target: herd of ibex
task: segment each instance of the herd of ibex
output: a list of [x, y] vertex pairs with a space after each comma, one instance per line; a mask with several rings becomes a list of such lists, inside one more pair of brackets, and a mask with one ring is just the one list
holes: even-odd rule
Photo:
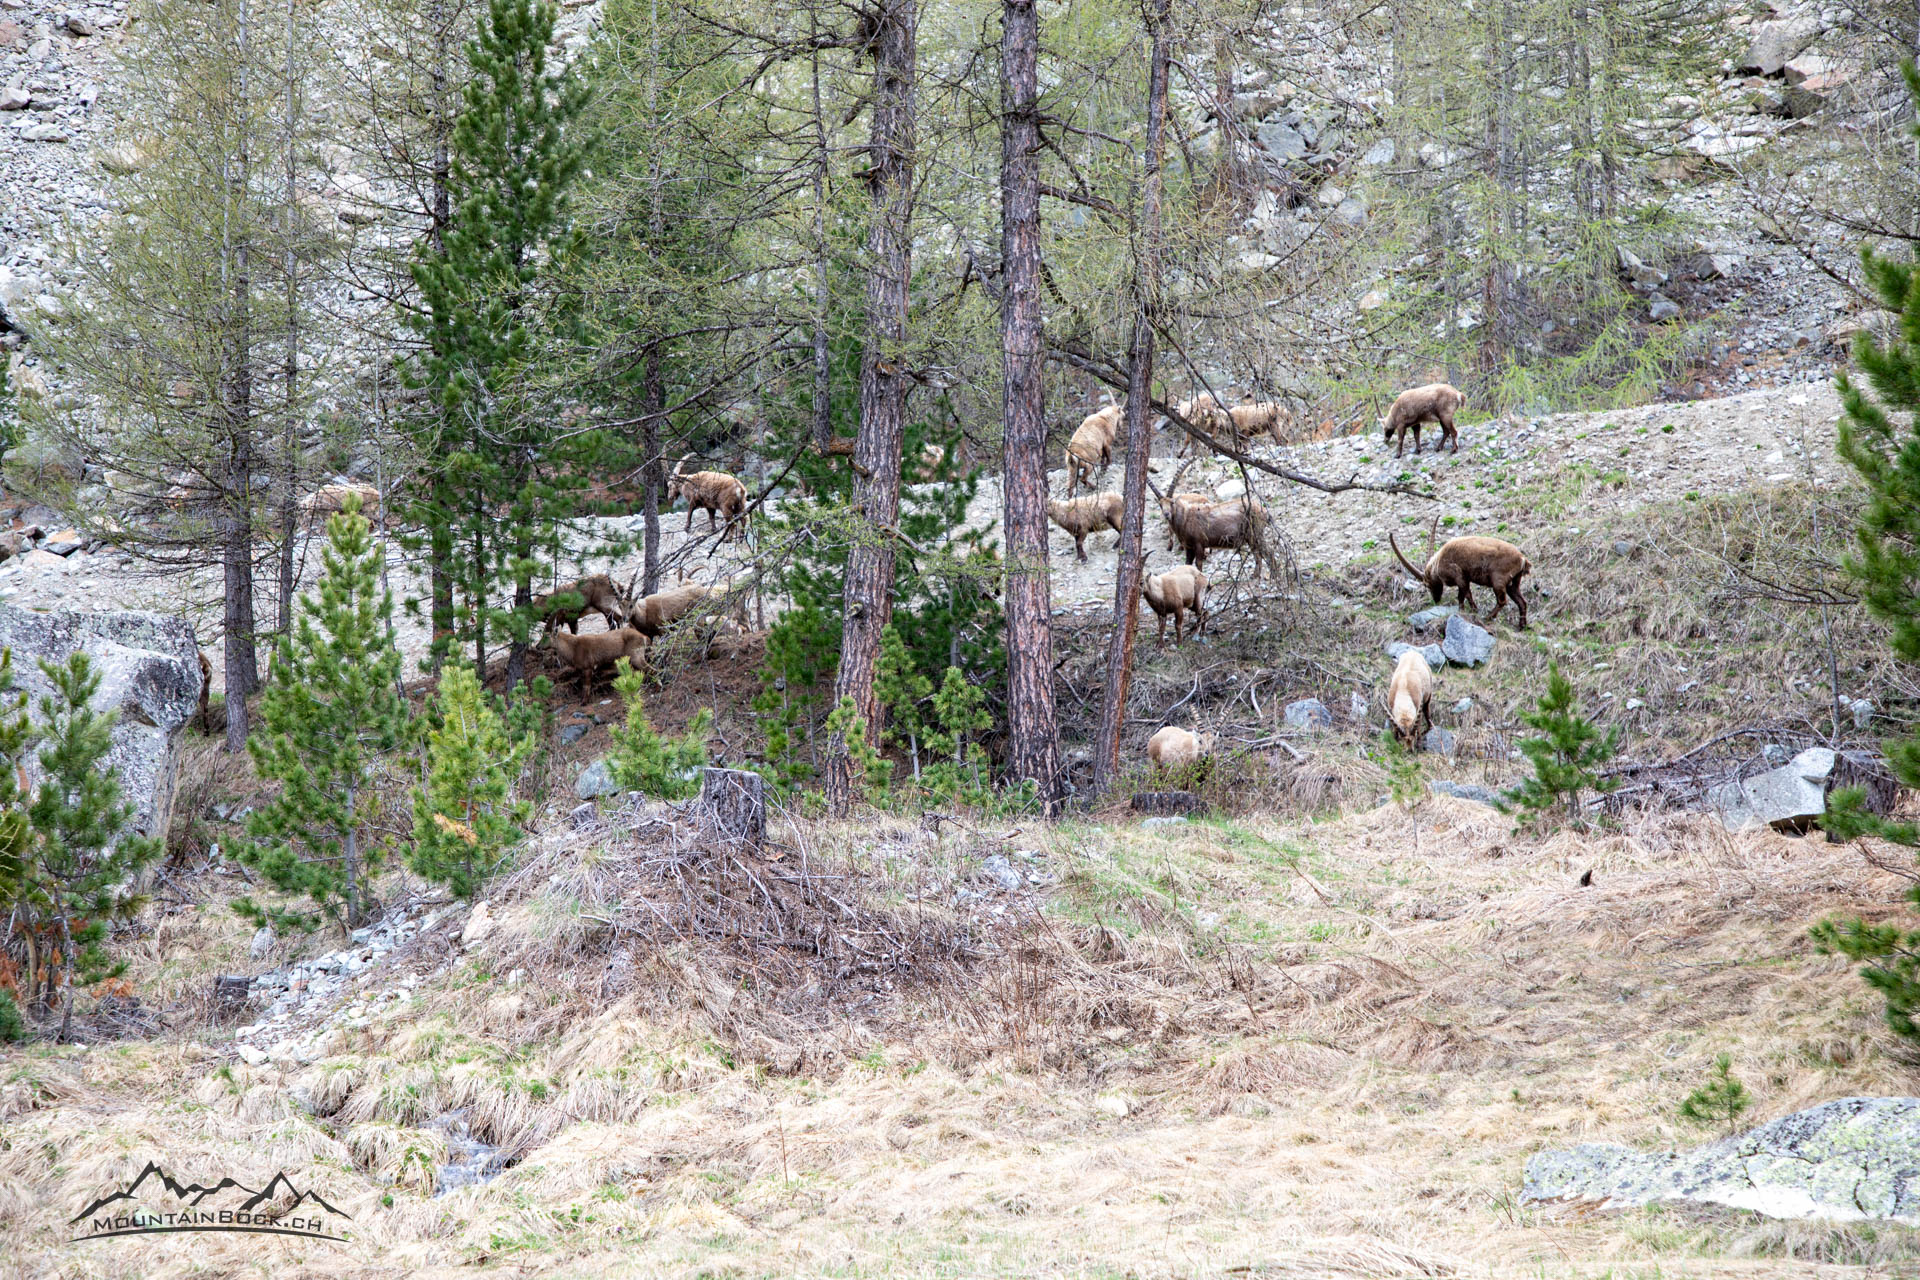
[[[1183, 551], [1186, 563], [1143, 579], [1142, 597], [1159, 619], [1158, 642], [1164, 645], [1167, 618], [1173, 618], [1176, 646], [1186, 639], [1186, 615], [1193, 614], [1192, 635], [1199, 636], [1205, 627], [1206, 559], [1215, 550], [1239, 550], [1252, 560], [1254, 577], [1278, 573], [1266, 509], [1250, 491], [1222, 500], [1178, 489], [1190, 460], [1177, 470], [1167, 494], [1152, 486], [1168, 528], [1167, 549]], [[1485, 587], [1495, 595], [1491, 621], [1510, 599], [1519, 613], [1519, 628], [1527, 628], [1527, 605], [1520, 585], [1533, 566], [1517, 546], [1495, 537], [1455, 537], [1433, 552], [1423, 569], [1408, 561], [1390, 532], [1389, 542], [1397, 559], [1439, 602], [1447, 589], [1457, 590], [1462, 609], [1474, 611], [1473, 586]], [[1102, 491], [1075, 498], [1079, 487], [1092, 488], [1111, 463], [1114, 443], [1125, 417], [1121, 405], [1111, 403], [1085, 416], [1066, 448], [1067, 499], [1048, 501], [1049, 517], [1073, 538], [1078, 559], [1087, 562], [1086, 537], [1106, 529], [1121, 533], [1124, 502], [1120, 494]], [[1174, 404], [1174, 416], [1237, 452], [1264, 434], [1284, 444], [1293, 416], [1281, 405], [1248, 398], [1228, 409], [1212, 393], [1201, 393]], [[1447, 383], [1437, 382], [1401, 392], [1378, 425], [1400, 458], [1410, 433], [1418, 456], [1422, 424], [1433, 423], [1441, 433], [1435, 450], [1459, 451], [1455, 415], [1465, 402], [1462, 393]], [[1389, 727], [1410, 750], [1419, 747], [1422, 723], [1430, 729], [1434, 672], [1418, 650], [1409, 650], [1399, 659], [1388, 688]], [[1147, 751], [1157, 765], [1187, 764], [1212, 753], [1213, 738], [1168, 725], [1153, 736]], [[1200, 437], [1188, 431], [1178, 452], [1184, 456]]]

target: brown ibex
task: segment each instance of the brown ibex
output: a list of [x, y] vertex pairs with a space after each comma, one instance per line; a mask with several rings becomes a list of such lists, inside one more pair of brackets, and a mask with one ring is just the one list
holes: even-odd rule
[[1285, 444], [1285, 429], [1291, 425], [1291, 414], [1283, 405], [1270, 401], [1255, 402], [1250, 398], [1228, 410], [1237, 436], [1246, 439], [1270, 434], [1276, 444]]
[[1410, 647], [1400, 655], [1390, 681], [1388, 693], [1389, 719], [1394, 734], [1409, 751], [1417, 749], [1419, 742], [1419, 727], [1422, 719], [1429, 730], [1432, 726], [1430, 703], [1434, 682], [1433, 670], [1419, 649]]
[[1067, 497], [1072, 498], [1083, 480], [1090, 489], [1095, 482], [1096, 466], [1101, 475], [1111, 463], [1113, 444], [1123, 417], [1123, 407], [1117, 404], [1110, 404], [1085, 417], [1070, 439], [1065, 452], [1065, 464], [1067, 471]]
[[1190, 610], [1195, 616], [1195, 637], [1203, 633], [1206, 617], [1204, 607], [1205, 595], [1210, 583], [1204, 572], [1192, 565], [1178, 565], [1160, 574], [1147, 576], [1142, 583], [1142, 596], [1158, 618], [1157, 642], [1164, 647], [1167, 617], [1173, 616], [1176, 646], [1184, 641], [1183, 627], [1186, 613]]
[[[649, 636], [658, 637], [670, 627], [709, 601], [725, 599], [729, 596], [728, 588], [689, 583], [647, 596], [633, 605], [628, 616], [628, 625]], [[742, 597], [733, 600], [733, 613], [744, 625], [745, 601]]]
[[[1235, 418], [1220, 405], [1212, 394], [1204, 392], [1177, 403], [1174, 407], [1180, 418], [1218, 439], [1223, 439], [1237, 448], [1241, 443], [1237, 437]], [[1202, 442], [1175, 423], [1175, 427], [1182, 432], [1182, 440], [1177, 454], [1185, 457], [1190, 449]]]
[[1165, 726], [1156, 732], [1148, 742], [1147, 753], [1153, 763], [1164, 768], [1173, 768], [1192, 764], [1212, 754], [1218, 741], [1214, 733], [1199, 734], [1174, 726]]
[[[633, 589], [638, 576], [637, 572], [623, 591], [607, 574], [595, 574], [579, 580], [570, 587], [535, 597], [532, 607], [535, 614], [543, 619], [544, 629], [550, 630], [564, 624], [571, 633], [578, 634], [578, 624], [587, 612], [598, 612], [611, 631], [622, 626], [631, 607]], [[563, 599], [570, 595], [578, 598], [570, 603]]]
[[708, 471], [685, 473], [684, 468], [691, 458], [690, 454], [678, 463], [668, 483], [666, 498], [670, 505], [684, 496], [688, 503], [686, 530], [690, 534], [696, 513], [701, 510], [709, 511], [710, 531], [724, 524], [725, 530], [721, 541], [743, 533], [748, 491], [738, 478], [724, 472]]
[[1391, 531], [1388, 540], [1401, 564], [1427, 587], [1433, 602], [1438, 603], [1446, 589], [1458, 588], [1460, 606], [1472, 612], [1475, 608], [1470, 587], [1476, 585], [1488, 587], [1495, 594], [1495, 607], [1485, 620], [1496, 618], [1509, 597], [1519, 609], [1519, 629], [1527, 629], [1527, 604], [1521, 592], [1521, 581], [1533, 566], [1517, 546], [1500, 539], [1482, 536], [1465, 536], [1451, 539], [1432, 554], [1423, 570], [1413, 566], [1399, 549]]
[[1191, 501], [1185, 494], [1161, 503], [1174, 538], [1184, 550], [1189, 564], [1203, 568], [1209, 554], [1216, 549], [1240, 549], [1253, 559], [1255, 579], [1259, 577], [1264, 566], [1271, 577], [1278, 574], [1277, 559], [1267, 541], [1268, 516], [1264, 508], [1252, 494], [1219, 502]]
[[1385, 442], [1397, 441], [1396, 457], [1402, 456], [1407, 432], [1411, 429], [1417, 457], [1420, 452], [1421, 423], [1434, 421], [1443, 431], [1436, 452], [1449, 446], [1457, 454], [1458, 440], [1453, 416], [1464, 403], [1464, 395], [1449, 384], [1442, 382], [1429, 384], [1402, 392], [1395, 400], [1386, 417], [1381, 419]]
[[648, 643], [647, 636], [629, 626], [612, 631], [577, 635], [558, 629], [551, 631], [550, 639], [555, 651], [563, 662], [578, 674], [581, 700], [586, 701], [597, 674], [602, 670], [612, 668], [620, 658], [625, 658], [636, 668], [643, 663]]
[[1107, 492], [1064, 500], [1048, 499], [1047, 506], [1049, 517], [1074, 539], [1077, 557], [1083, 563], [1088, 561], [1084, 540], [1092, 533], [1107, 529], [1120, 534], [1125, 502], [1121, 494]]
[[347, 484], [328, 484], [308, 494], [299, 501], [299, 508], [310, 522], [342, 511], [349, 498], [358, 496], [361, 503], [361, 513], [370, 523], [376, 520], [381, 501], [379, 490], [371, 485]]

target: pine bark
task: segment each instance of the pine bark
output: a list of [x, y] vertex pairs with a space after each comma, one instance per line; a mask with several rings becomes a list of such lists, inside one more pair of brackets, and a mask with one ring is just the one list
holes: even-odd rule
[[1137, 632], [1144, 559], [1142, 550], [1151, 444], [1150, 398], [1155, 347], [1154, 332], [1160, 298], [1163, 250], [1162, 168], [1170, 71], [1170, 0], [1154, 0], [1147, 12], [1150, 40], [1146, 144], [1142, 159], [1142, 201], [1134, 274], [1135, 312], [1129, 358], [1129, 382], [1125, 418], [1127, 456], [1123, 497], [1123, 525], [1118, 548], [1113, 632], [1110, 640], [1102, 714], [1095, 755], [1095, 789], [1104, 790], [1118, 774], [1120, 747], [1130, 686], [1132, 654]]
[[[874, 201], [866, 246], [866, 339], [860, 385], [861, 420], [853, 460], [853, 504], [860, 529], [850, 549], [843, 595], [843, 631], [834, 702], [851, 697], [871, 739], [877, 741], [880, 723], [874, 680], [881, 635], [891, 616], [906, 398], [911, 379], [906, 365], [915, 140], [916, 0], [883, 0], [870, 14], [874, 66], [867, 178]], [[829, 811], [843, 816], [851, 804], [850, 761], [844, 740], [830, 743], [824, 784]]]
[[1056, 810], [1060, 789], [1058, 735], [1054, 701], [1048, 532], [1039, 228], [1038, 19], [1036, 0], [1006, 0], [1003, 5], [1002, 192], [1003, 486], [1007, 566], [1005, 582], [1010, 770], [1012, 780], [1034, 782], [1045, 812]]
[[649, 348], [645, 360], [642, 384], [642, 466], [644, 542], [641, 596], [650, 595], [659, 589], [661, 537], [661, 499], [666, 485], [661, 450], [660, 425], [665, 403], [664, 378], [660, 354], [656, 345]]

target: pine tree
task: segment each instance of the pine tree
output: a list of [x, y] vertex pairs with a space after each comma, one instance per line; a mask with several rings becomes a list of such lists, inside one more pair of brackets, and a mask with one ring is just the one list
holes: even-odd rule
[[906, 748], [915, 780], [919, 780], [921, 768], [920, 744], [924, 729], [921, 705], [933, 692], [932, 682], [918, 668], [896, 624], [891, 623], [883, 632], [880, 657], [876, 675], [876, 693], [886, 716], [882, 740]]
[[[55, 690], [38, 704], [45, 725], [38, 757], [45, 775], [26, 814], [31, 833], [34, 891], [57, 943], [61, 987], [64, 992], [61, 1038], [70, 1034], [74, 984], [98, 982], [121, 975], [127, 965], [112, 960], [104, 946], [110, 921], [131, 916], [145, 900], [132, 887], [137, 871], [159, 855], [162, 840], [125, 831], [136, 807], [122, 803], [118, 770], [105, 765], [117, 713], [97, 713], [89, 705], [101, 682], [86, 652], [74, 651], [65, 664], [39, 663]], [[13, 742], [20, 731], [18, 715], [4, 733]]]
[[[1864, 331], [1856, 338], [1854, 356], [1873, 394], [1844, 373], [1838, 378], [1843, 408], [1836, 450], [1859, 472], [1867, 492], [1867, 504], [1856, 533], [1859, 551], [1844, 563], [1845, 572], [1859, 585], [1869, 612], [1889, 624], [1893, 653], [1907, 663], [1920, 663], [1920, 420], [1911, 416], [1920, 406], [1920, 273], [1912, 265], [1875, 255], [1869, 248], [1861, 253], [1866, 275], [1884, 305], [1899, 315], [1895, 336], [1883, 346]], [[1887, 1022], [1903, 1038], [1920, 1040], [1920, 931], [1855, 919], [1822, 921], [1810, 932], [1818, 950], [1867, 962], [1862, 977], [1885, 997]], [[1893, 820], [1868, 812], [1860, 788], [1846, 788], [1832, 794], [1823, 823], [1832, 835], [1847, 841], [1867, 834], [1906, 847], [1920, 846], [1920, 824]], [[1889, 769], [1901, 786], [1920, 787], [1920, 735], [1884, 744]], [[1920, 81], [1910, 63], [1904, 70], [1915, 98], [1920, 101]], [[1910, 901], [1920, 905], [1920, 885], [1907, 893]], [[1897, 424], [1892, 413], [1908, 415], [1906, 426]]]
[[[473, 645], [476, 673], [483, 676], [489, 635], [510, 640], [509, 684], [517, 681], [534, 620], [531, 605], [536, 553], [570, 514], [580, 475], [564, 447], [573, 442], [557, 425], [558, 413], [532, 395], [525, 379], [538, 327], [531, 296], [552, 253], [564, 250], [568, 189], [584, 164], [586, 149], [571, 126], [585, 102], [585, 84], [548, 58], [557, 12], [546, 0], [491, 0], [466, 51], [470, 73], [453, 133], [449, 188], [454, 207], [451, 224], [438, 244], [425, 240], [418, 249], [413, 271], [424, 305], [414, 322], [428, 349], [411, 376], [432, 395], [439, 411], [419, 424], [430, 435], [416, 442], [433, 467], [416, 506], [434, 548], [455, 548], [451, 584], [473, 605], [454, 619], [455, 631]], [[497, 591], [504, 585], [511, 597], [502, 607]]]
[[851, 798], [870, 803], [878, 797], [883, 802], [891, 783], [893, 763], [885, 759], [868, 739], [865, 725], [851, 697], [841, 699], [824, 723], [823, 728], [828, 735], [846, 743], [850, 760]]
[[[362, 921], [368, 900], [367, 880], [382, 860], [370, 832], [385, 755], [397, 745], [407, 727], [406, 707], [395, 687], [402, 662], [392, 627], [392, 597], [382, 586], [384, 559], [354, 498], [330, 520], [318, 599], [303, 594], [293, 637], [280, 642], [260, 711], [261, 724], [247, 743], [260, 776], [282, 783], [280, 793], [248, 818], [249, 843], [239, 855], [279, 890], [309, 896], [322, 915], [348, 929]], [[236, 907], [251, 919], [303, 922], [285, 912], [270, 912], [243, 898]]]
[[1618, 785], [1616, 781], [1598, 776], [1594, 771], [1612, 757], [1617, 746], [1618, 726], [1603, 734], [1592, 721], [1580, 715], [1572, 685], [1555, 663], [1550, 666], [1548, 686], [1533, 711], [1520, 713], [1522, 721], [1541, 735], [1520, 740], [1518, 747], [1534, 766], [1535, 775], [1503, 794], [1502, 811], [1520, 810], [1524, 825], [1542, 825], [1550, 820], [1555, 810], [1564, 807], [1568, 824], [1583, 827], [1582, 793], [1588, 790], [1608, 792]]
[[712, 711], [703, 709], [696, 713], [683, 735], [676, 739], [663, 737], [654, 730], [645, 717], [642, 689], [643, 676], [624, 659], [619, 659], [614, 686], [626, 707], [626, 724], [609, 728], [613, 745], [608, 757], [609, 774], [619, 787], [670, 800], [690, 798], [701, 790], [701, 771], [707, 762], [706, 739], [712, 723]]
[[440, 675], [435, 711], [436, 724], [428, 736], [428, 776], [425, 785], [414, 790], [414, 844], [407, 863], [417, 874], [447, 885], [457, 897], [467, 898], [497, 870], [521, 835], [530, 805], [513, 800], [514, 782], [535, 744], [530, 734], [515, 738], [470, 669], [463, 664], [449, 664]]
[[1678, 1112], [1682, 1118], [1705, 1125], [1725, 1124], [1731, 1133], [1740, 1115], [1750, 1107], [1751, 1095], [1742, 1082], [1731, 1074], [1731, 1054], [1723, 1052], [1716, 1057], [1713, 1069], [1706, 1083], [1692, 1091], [1682, 1102]]

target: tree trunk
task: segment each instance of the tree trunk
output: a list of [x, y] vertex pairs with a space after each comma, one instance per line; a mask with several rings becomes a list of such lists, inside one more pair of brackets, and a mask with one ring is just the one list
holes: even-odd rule
[[1005, 583], [1010, 779], [1035, 782], [1044, 812], [1054, 813], [1060, 796], [1058, 733], [1054, 704], [1046, 470], [1040, 251], [1037, 0], [1005, 0], [1003, 7], [1001, 167], [1004, 289], [1001, 308], [1003, 351], [1003, 465], [1004, 527], [1007, 546]]
[[[432, 152], [430, 164], [429, 240], [436, 254], [444, 256], [446, 234], [451, 222], [450, 177], [450, 143], [452, 116], [449, 101], [449, 84], [452, 53], [451, 20], [445, 0], [433, 0], [428, 11], [434, 41], [431, 68], [432, 114]], [[456, 549], [452, 528], [453, 514], [449, 491], [442, 480], [432, 480], [428, 536], [431, 631], [430, 667], [436, 674], [452, 644], [454, 628], [454, 560]], [[449, 430], [443, 410], [433, 409], [439, 417], [439, 436], [445, 441]]]
[[738, 843], [757, 853], [764, 844], [766, 815], [763, 777], [751, 771], [707, 767], [703, 774], [700, 810], [716, 836], [730, 843]]
[[285, 291], [284, 379], [285, 391], [281, 500], [278, 523], [279, 546], [277, 631], [283, 636], [291, 635], [293, 597], [295, 589], [295, 545], [298, 531], [299, 435], [297, 420], [300, 330], [299, 263], [296, 250], [298, 219], [298, 102], [296, 67], [299, 45], [297, 5], [289, 0], [286, 9], [284, 178], [285, 194], [282, 257]]
[[812, 340], [813, 372], [813, 438], [815, 446], [824, 455], [834, 433], [831, 399], [831, 361], [829, 328], [830, 306], [830, 251], [826, 230], [826, 189], [830, 152], [821, 103], [819, 57], [816, 45], [812, 59], [812, 92], [814, 121], [816, 132], [816, 155], [813, 174], [813, 230], [816, 251], [815, 312]]
[[248, 731], [247, 698], [257, 685], [252, 592], [252, 539], [250, 497], [247, 490], [251, 461], [244, 437], [231, 439], [225, 485], [227, 490], [222, 553], [225, 705], [226, 711], [226, 750], [235, 753], [244, 750]]
[[1135, 313], [1129, 361], [1128, 399], [1125, 411], [1127, 442], [1123, 524], [1117, 558], [1114, 628], [1109, 644], [1105, 690], [1095, 756], [1095, 789], [1104, 790], [1117, 775], [1137, 626], [1144, 558], [1142, 551], [1151, 442], [1150, 400], [1154, 354], [1154, 325], [1158, 316], [1162, 269], [1162, 162], [1170, 71], [1169, 20], [1170, 0], [1153, 0], [1148, 21], [1151, 42], [1148, 88], [1146, 149], [1142, 157], [1142, 200], [1134, 285]]
[[650, 595], [659, 589], [661, 538], [660, 504], [665, 485], [661, 448], [660, 420], [664, 407], [664, 381], [658, 345], [649, 348], [645, 360], [642, 394], [642, 468], [644, 545], [641, 596]]
[[[915, 138], [916, 0], [883, 0], [872, 15], [874, 74], [868, 180], [873, 197], [872, 219], [866, 243], [866, 341], [861, 370], [861, 421], [853, 458], [855, 514], [865, 526], [850, 547], [843, 598], [843, 634], [834, 701], [850, 697], [874, 742], [881, 728], [873, 678], [882, 635], [891, 615], [906, 395], [911, 381], [906, 365]], [[851, 803], [850, 759], [844, 742], [836, 737], [828, 752], [825, 787], [829, 811], [843, 816]]]

